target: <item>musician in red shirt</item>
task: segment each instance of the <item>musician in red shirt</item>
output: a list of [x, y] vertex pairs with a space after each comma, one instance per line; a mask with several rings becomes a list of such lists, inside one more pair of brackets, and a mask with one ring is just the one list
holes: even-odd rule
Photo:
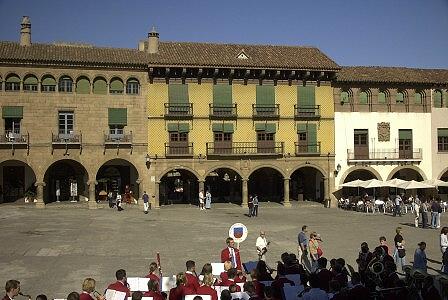
[[129, 287], [127, 283], [126, 271], [124, 269], [120, 269], [116, 271], [116, 277], [117, 281], [114, 283], [110, 284], [107, 288], [108, 289], [114, 290], [116, 291], [125, 292], [127, 297], [130, 297], [130, 291]]
[[214, 279], [212, 274], [205, 274], [202, 282], [204, 283], [196, 290], [197, 294], [202, 295], [209, 295], [211, 296], [211, 300], [218, 300], [217, 293], [217, 292], [212, 286], [214, 282]]
[[158, 266], [156, 262], [151, 262], [149, 268], [149, 273], [144, 277], [146, 278], [150, 278], [150, 280], [153, 280], [158, 282], [160, 286], [160, 277], [156, 274], [158, 270]]
[[159, 286], [158, 281], [157, 281], [150, 279], [148, 282], [148, 291], [143, 294], [144, 297], [153, 297], [153, 300], [163, 300], [163, 297], [160, 291], [159, 290]]
[[234, 240], [230, 237], [229, 236], [226, 240], [227, 247], [221, 251], [221, 262], [224, 263], [225, 261], [229, 261], [232, 263], [232, 267], [236, 268], [237, 270], [242, 271], [241, 259], [240, 256], [239, 249], [236, 249]]
[[186, 280], [186, 288], [195, 291], [199, 288], [199, 281], [196, 274], [195, 269], [195, 262], [191, 260], [188, 260], [186, 263], [186, 267], [187, 271], [185, 272]]
[[11, 300], [18, 295], [19, 295], [20, 291], [20, 282], [16, 280], [8, 280], [5, 285], [6, 295], [4, 296], [2, 300]]

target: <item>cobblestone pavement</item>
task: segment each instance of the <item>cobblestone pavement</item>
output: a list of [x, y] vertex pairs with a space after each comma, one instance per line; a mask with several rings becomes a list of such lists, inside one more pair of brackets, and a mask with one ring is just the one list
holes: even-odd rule
[[[107, 284], [114, 281], [115, 270], [125, 268], [129, 276], [146, 276], [149, 263], [155, 259], [156, 253], [160, 252], [164, 275], [171, 275], [184, 270], [186, 260], [195, 259], [198, 273], [205, 262], [219, 262], [221, 249], [225, 248], [225, 239], [232, 224], [240, 222], [246, 225], [249, 233], [247, 240], [240, 245], [242, 261], [256, 260], [255, 241], [261, 229], [265, 230], [271, 243], [267, 258], [268, 264], [274, 266], [283, 251], [296, 253], [297, 235], [302, 225], [307, 223], [310, 231], [316, 231], [322, 235], [324, 256], [328, 258], [343, 257], [356, 268], [355, 262], [361, 241], [367, 241], [372, 249], [378, 244], [378, 236], [385, 235], [392, 246], [396, 226], [402, 226], [407, 248], [407, 262], [411, 262], [418, 242], [427, 241], [427, 257], [438, 262], [428, 264], [434, 273], [440, 269], [441, 253], [439, 247], [439, 230], [414, 228], [411, 213], [399, 218], [381, 214], [369, 214], [325, 208], [313, 203], [294, 203], [290, 209], [275, 203], [260, 203], [259, 218], [247, 218], [247, 209], [231, 204], [215, 204], [211, 210], [201, 211], [194, 206], [182, 205], [163, 207], [145, 215], [138, 206], [126, 207], [122, 213], [102, 205], [96, 210], [87, 210], [87, 204], [71, 203], [52, 204], [43, 209], [36, 209], [30, 205], [4, 204], [0, 206], [1, 245], [0, 250], [0, 281], [2, 285], [9, 279], [18, 279], [22, 284], [22, 291], [35, 296], [42, 292], [50, 298], [65, 298], [70, 291], [81, 291], [82, 280], [88, 276], [97, 279], [97, 290], [103, 291]], [[447, 216], [442, 214], [442, 225], [446, 224]]]

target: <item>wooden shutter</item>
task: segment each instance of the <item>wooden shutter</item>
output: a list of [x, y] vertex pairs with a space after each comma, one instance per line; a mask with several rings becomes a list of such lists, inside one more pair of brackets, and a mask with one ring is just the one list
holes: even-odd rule
[[126, 126], [127, 124], [127, 108], [110, 108], [108, 109], [109, 125], [117, 125]]
[[3, 106], [2, 109], [2, 117], [5, 118], [23, 118], [23, 107], [21, 106]]
[[307, 136], [308, 148], [308, 152], [313, 153], [317, 152], [317, 131], [316, 124], [308, 124], [307, 127]]
[[[297, 93], [298, 93], [297, 98], [297, 105], [300, 106], [315, 106], [315, 86], [298, 86]], [[347, 94], [347, 100], [348, 98], [348, 92]]]
[[232, 86], [230, 85], [218, 84], [213, 86], [213, 104], [216, 106], [231, 106], [232, 104]]
[[76, 92], [80, 94], [89, 94], [90, 92], [90, 83], [88, 79], [86, 78], [81, 78], [77, 81], [76, 88]]
[[258, 105], [262, 105], [271, 106], [275, 105], [275, 91], [274, 86], [270, 85], [257, 85], [256, 88], [256, 104]]
[[186, 84], [169, 84], [168, 89], [169, 103], [172, 104], [185, 104], [189, 103], [188, 90], [188, 85]]
[[107, 94], [107, 84], [104, 78], [99, 78], [94, 81], [93, 92], [95, 94]]

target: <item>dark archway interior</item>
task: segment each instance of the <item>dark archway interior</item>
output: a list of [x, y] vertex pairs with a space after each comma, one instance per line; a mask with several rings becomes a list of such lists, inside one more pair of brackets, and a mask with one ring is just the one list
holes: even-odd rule
[[304, 167], [298, 169], [292, 173], [290, 183], [290, 199], [301, 201], [312, 201], [323, 202], [325, 195], [324, 176], [320, 171], [315, 168], [311, 167]]
[[138, 172], [134, 166], [129, 162], [125, 160], [119, 159], [114, 159], [103, 164], [97, 173], [96, 178], [97, 183], [96, 190], [97, 199], [105, 199], [104, 193], [112, 192], [118, 194], [124, 194], [126, 191], [126, 186], [128, 186], [134, 197], [138, 199], [140, 191], [138, 185], [135, 181], [139, 178]]
[[[438, 193], [441, 194], [448, 194], [448, 187], [438, 187]], [[441, 176], [440, 180], [445, 181], [447, 181], [448, 183], [448, 171], [447, 171]]]
[[423, 178], [416, 170], [408, 168], [404, 168], [396, 172], [392, 177], [392, 179], [396, 178], [409, 181], [412, 180], [419, 181], [423, 181]]
[[378, 179], [371, 171], [362, 169], [358, 169], [353, 171], [348, 174], [344, 181], [344, 183], [350, 182], [358, 179], [361, 180], [367, 180], [374, 179]]
[[34, 172], [31, 167], [24, 163], [20, 161], [16, 160], [11, 160], [0, 163], [0, 203], [7, 202], [13, 202], [24, 197], [28, 196], [31, 198], [36, 195], [36, 186], [35, 188], [36, 177]]
[[159, 193], [159, 197], [160, 205], [179, 204], [193, 204], [197, 205], [198, 203], [199, 186], [198, 179], [193, 173], [187, 170], [181, 169], [173, 169], [167, 173], [161, 178], [160, 182]]
[[209, 190], [212, 196], [212, 202], [231, 203], [242, 204], [242, 183], [240, 175], [232, 169], [224, 168], [219, 168], [209, 173], [206, 178], [205, 185], [205, 190]]
[[49, 167], [45, 174], [44, 180], [46, 184], [44, 187], [44, 202], [48, 203], [57, 201], [82, 200], [82, 197], [88, 197], [88, 186], [87, 188], [88, 174], [84, 167], [78, 162], [71, 160], [62, 160], [54, 163]]
[[272, 168], [264, 167], [266, 168], [261, 168], [255, 171], [250, 175], [249, 180], [248, 189], [249, 195], [257, 195], [259, 201], [268, 201], [279, 202], [283, 200], [284, 191], [283, 186], [283, 177], [281, 173], [276, 170]]

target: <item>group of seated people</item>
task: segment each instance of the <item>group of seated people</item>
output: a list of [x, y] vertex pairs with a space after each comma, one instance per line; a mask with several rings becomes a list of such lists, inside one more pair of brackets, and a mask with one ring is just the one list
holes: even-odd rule
[[[212, 300], [283, 300], [330, 299], [337, 300], [366, 299], [381, 296], [380, 299], [409, 299], [413, 292], [417, 292], [423, 300], [429, 299], [434, 300], [442, 299], [434, 285], [432, 276], [424, 276], [420, 273], [412, 273], [411, 269], [407, 270], [405, 279], [400, 279], [394, 260], [388, 253], [387, 246], [379, 246], [371, 253], [368, 248], [363, 248], [357, 261], [358, 265], [358, 273], [342, 258], [330, 259], [330, 268], [327, 268], [328, 261], [324, 256], [318, 259], [316, 268], [311, 273], [304, 267], [293, 253], [283, 253], [275, 269], [271, 268], [261, 259], [253, 270], [236, 270], [230, 261], [224, 262], [224, 271], [219, 275], [213, 275], [212, 265], [208, 263], [204, 265], [201, 272], [197, 276], [195, 262], [191, 260], [186, 262], [186, 271], [177, 274], [175, 286], [166, 292], [162, 291], [161, 284], [161, 278], [158, 265], [154, 262], [150, 263], [147, 285], [147, 291], [131, 291], [127, 281], [126, 271], [122, 269], [116, 271], [116, 281], [108, 286], [104, 296], [95, 291], [95, 279], [87, 278], [83, 281], [81, 293], [72, 292], [67, 296], [67, 300], [126, 300], [128, 296], [133, 300], [142, 300], [142, 297], [152, 297], [152, 300], [182, 300], [191, 295], [195, 295], [194, 300], [201, 300], [205, 297]], [[7, 296], [3, 299], [12, 300], [18, 294], [11, 291], [11, 285], [8, 280], [6, 287]], [[111, 292], [119, 292], [118, 298]], [[47, 300], [41, 298], [35, 300]]]

